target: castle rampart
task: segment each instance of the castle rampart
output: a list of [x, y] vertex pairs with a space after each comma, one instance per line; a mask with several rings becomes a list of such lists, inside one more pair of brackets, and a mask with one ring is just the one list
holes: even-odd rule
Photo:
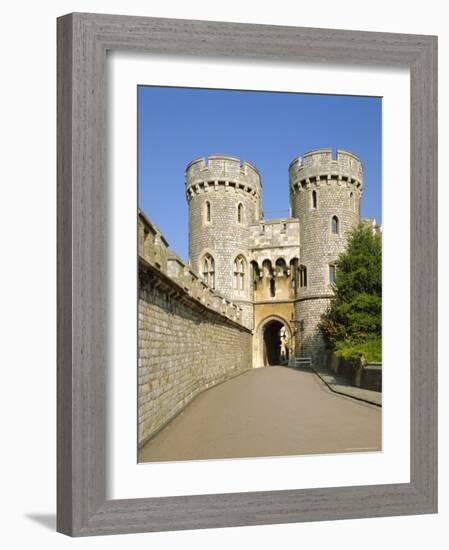
[[143, 213], [139, 212], [138, 221], [139, 249], [139, 325], [138, 376], [139, 408], [138, 414], [140, 447], [159, 430], [201, 391], [248, 370], [252, 366], [251, 333], [242, 323], [242, 308], [213, 290], [177, 256], [168, 249], [168, 244], [158, 229]]
[[180, 285], [160, 270], [141, 259], [139, 267], [139, 335], [138, 386], [139, 404], [138, 408], [139, 446], [143, 445], [175, 416], [200, 392], [246, 371], [252, 366], [251, 332], [232, 318], [229, 301], [224, 304], [225, 312], [215, 310], [203, 303], [202, 299], [190, 294]]

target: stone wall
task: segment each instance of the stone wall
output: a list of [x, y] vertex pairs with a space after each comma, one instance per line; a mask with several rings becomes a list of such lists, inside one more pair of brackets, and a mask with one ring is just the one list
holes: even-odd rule
[[201, 300], [190, 294], [176, 281], [157, 268], [141, 259], [139, 273], [139, 347], [138, 370], [138, 427], [139, 447], [143, 444], [189, 403], [201, 391], [244, 372], [252, 367], [251, 332], [233, 319], [209, 307]]

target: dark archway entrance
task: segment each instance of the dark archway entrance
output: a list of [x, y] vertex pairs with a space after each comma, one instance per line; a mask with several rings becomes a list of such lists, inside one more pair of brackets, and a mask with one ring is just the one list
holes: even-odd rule
[[281, 357], [282, 340], [281, 342], [281, 329], [285, 329], [283, 323], [277, 320], [271, 320], [264, 328], [263, 334], [264, 354], [264, 365], [279, 365], [286, 362], [288, 359], [288, 350], [285, 354], [285, 349]]

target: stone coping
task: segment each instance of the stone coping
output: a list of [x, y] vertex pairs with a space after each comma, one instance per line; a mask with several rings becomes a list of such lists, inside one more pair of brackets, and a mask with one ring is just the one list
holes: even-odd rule
[[[215, 301], [211, 304], [206, 304], [197, 296], [191, 293], [182, 285], [182, 281], [177, 280], [169, 276], [159, 269], [146, 261], [146, 260], [139, 255], [139, 275], [146, 274], [157, 281], [158, 286], [162, 287], [171, 295], [176, 295], [181, 301], [184, 300], [189, 302], [202, 311], [208, 311], [223, 318], [229, 323], [249, 333], [253, 332], [241, 323], [241, 318], [242, 308], [230, 301], [214, 293]], [[206, 290], [213, 292], [206, 284]]]

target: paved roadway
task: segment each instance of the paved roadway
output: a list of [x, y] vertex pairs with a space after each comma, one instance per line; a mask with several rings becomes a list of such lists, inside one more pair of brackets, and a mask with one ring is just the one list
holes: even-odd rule
[[253, 370], [201, 393], [174, 419], [142, 448], [139, 454], [139, 462], [224, 458], [231, 458], [336, 453], [381, 450], [381, 408], [332, 393], [321, 380], [312, 372], [272, 366]]

